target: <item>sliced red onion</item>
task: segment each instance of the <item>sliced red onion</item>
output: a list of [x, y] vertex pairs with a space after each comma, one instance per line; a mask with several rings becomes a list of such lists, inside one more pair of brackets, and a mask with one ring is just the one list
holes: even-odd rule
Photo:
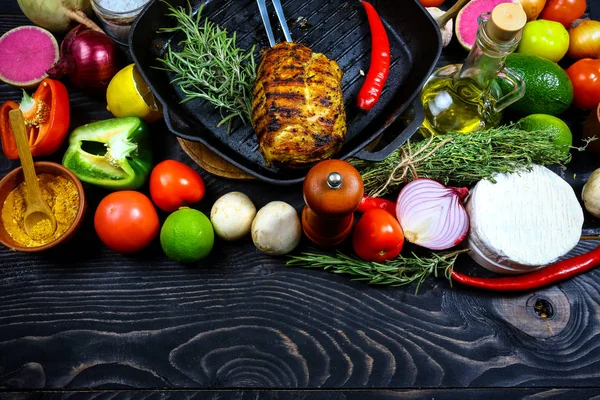
[[462, 204], [463, 200], [469, 193], [467, 188], [459, 188], [447, 187], [436, 181], [422, 178], [408, 183], [400, 192], [396, 205], [396, 214], [402, 228], [407, 241], [432, 250], [444, 250], [456, 246], [466, 237], [469, 229], [469, 219], [466, 211]]

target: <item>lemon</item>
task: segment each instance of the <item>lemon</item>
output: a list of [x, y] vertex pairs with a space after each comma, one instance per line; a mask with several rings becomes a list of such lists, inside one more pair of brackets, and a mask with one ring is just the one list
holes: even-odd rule
[[518, 126], [525, 131], [543, 131], [554, 134], [554, 142], [556, 146], [568, 153], [572, 144], [572, 135], [571, 131], [565, 122], [555, 116], [543, 114], [533, 114], [518, 120]]
[[107, 110], [111, 112], [115, 117], [121, 117], [136, 116], [148, 122], [152, 122], [161, 118], [162, 114], [154, 96], [148, 86], [145, 82], [134, 64], [130, 64], [115, 74], [108, 86], [106, 95], [107, 103]]
[[185, 207], [183, 207], [168, 216], [163, 225], [160, 232], [160, 243], [165, 254], [170, 258], [176, 261], [184, 263], [189, 263], [198, 261], [206, 257], [211, 251], [214, 244], [214, 231], [211, 222], [205, 214], [197, 210]]

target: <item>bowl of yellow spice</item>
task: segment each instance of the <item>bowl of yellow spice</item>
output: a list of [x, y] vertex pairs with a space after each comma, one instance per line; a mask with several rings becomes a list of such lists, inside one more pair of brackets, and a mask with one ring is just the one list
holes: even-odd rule
[[[86, 203], [83, 188], [78, 178], [69, 170], [59, 164], [51, 162], [34, 162], [35, 169], [43, 199], [49, 207], [56, 220], [56, 229], [53, 233], [43, 232], [31, 232], [31, 237], [26, 231], [24, 225], [24, 217], [27, 206], [27, 196], [22, 167], [17, 168], [7, 174], [0, 182], [0, 202], [1, 212], [0, 235], [0, 243], [9, 248], [23, 252], [37, 252], [49, 249], [71, 238], [81, 224], [86, 208]], [[49, 229], [40, 224], [39, 229]]]

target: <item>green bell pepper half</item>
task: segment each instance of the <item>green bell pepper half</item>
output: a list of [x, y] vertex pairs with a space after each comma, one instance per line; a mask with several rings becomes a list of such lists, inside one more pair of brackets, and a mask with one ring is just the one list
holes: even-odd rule
[[[152, 168], [152, 153], [147, 129], [144, 123], [137, 117], [122, 117], [95, 122], [76, 128], [71, 134], [69, 140], [69, 146], [63, 158], [62, 164], [71, 171], [82, 181], [112, 190], [137, 189], [144, 184]], [[93, 147], [95, 151], [85, 151]]]

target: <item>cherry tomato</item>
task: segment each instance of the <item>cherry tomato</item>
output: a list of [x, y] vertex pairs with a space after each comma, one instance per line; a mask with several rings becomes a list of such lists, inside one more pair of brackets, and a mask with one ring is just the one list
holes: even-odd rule
[[205, 185], [200, 175], [191, 167], [183, 163], [173, 160], [165, 160], [154, 167], [150, 177], [150, 195], [157, 207], [167, 212], [172, 212], [183, 206], [188, 206], [201, 200], [205, 193]]
[[147, 246], [156, 236], [159, 230], [159, 221], [157, 213], [150, 199], [143, 194], [135, 191], [118, 191], [110, 194], [101, 200], [95, 213], [94, 224], [96, 232], [103, 243], [113, 250], [122, 253], [132, 253], [140, 250]]
[[575, 20], [582, 17], [586, 9], [586, 0], [549, 0], [538, 18], [548, 20], [559, 22], [564, 25], [564, 27], [568, 29]]
[[586, 58], [576, 62], [567, 69], [566, 72], [572, 82], [574, 90], [574, 105], [580, 109], [589, 110], [595, 108], [600, 102], [600, 60]]
[[380, 262], [396, 258], [402, 249], [404, 242], [404, 237], [402, 229], [398, 221], [389, 213], [382, 209], [370, 209], [365, 212], [354, 228], [352, 239], [353, 247], [356, 254], [361, 258], [367, 261], [373, 261]]
[[420, 3], [425, 7], [437, 7], [444, 3], [445, 0], [419, 0]]

